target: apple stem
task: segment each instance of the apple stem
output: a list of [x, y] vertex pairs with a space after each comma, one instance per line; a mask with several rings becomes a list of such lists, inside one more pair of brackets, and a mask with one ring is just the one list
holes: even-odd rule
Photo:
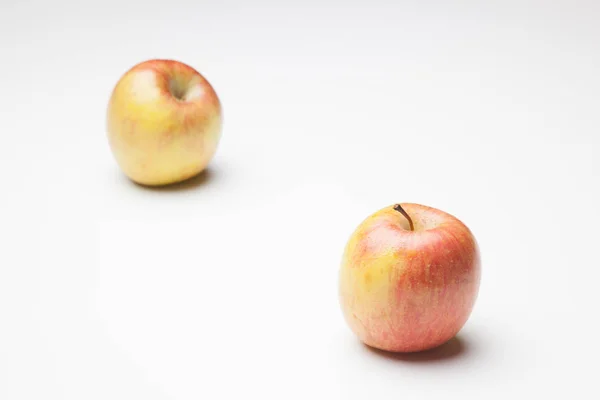
[[399, 212], [408, 220], [411, 232], [412, 231], [414, 231], [414, 227], [413, 222], [409, 215], [407, 213], [401, 206], [400, 204], [397, 204], [393, 206], [394, 210]]

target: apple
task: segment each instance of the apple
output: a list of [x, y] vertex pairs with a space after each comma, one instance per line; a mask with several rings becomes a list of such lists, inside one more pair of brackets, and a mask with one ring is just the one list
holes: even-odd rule
[[124, 73], [116, 84], [112, 92], [107, 109], [107, 133], [110, 148], [121, 170], [132, 180], [140, 184], [152, 186], [169, 184], [182, 181], [197, 175], [205, 169], [215, 154], [221, 136], [222, 124], [222, 112], [220, 100], [212, 86], [203, 75], [193, 68], [181, 62], [173, 60], [154, 59], [139, 63]]
[[350, 237], [344, 249], [339, 278], [339, 298], [345, 321], [357, 337], [368, 346], [390, 352], [415, 352], [427, 350], [440, 346], [455, 336], [462, 328], [470, 316], [479, 292], [481, 272], [481, 264], [478, 243], [469, 228], [457, 218], [445, 212], [423, 205], [411, 203], [402, 203], [385, 207], [364, 219]]

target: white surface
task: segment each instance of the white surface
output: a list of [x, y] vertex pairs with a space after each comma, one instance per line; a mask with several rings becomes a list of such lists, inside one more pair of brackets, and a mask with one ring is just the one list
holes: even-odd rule
[[[247, 2], [237, 1], [202, 2], [101, 2], [90, 7], [74, 2], [4, 2], [0, 7], [0, 89], [3, 247], [0, 257], [0, 399], [244, 399], [254, 395], [269, 399], [484, 398], [598, 398], [598, 224], [600, 49], [600, 3], [592, 1], [402, 2]], [[440, 208], [461, 218], [475, 232], [482, 250], [483, 276], [479, 299], [470, 320], [454, 342], [430, 355], [386, 358], [361, 346], [346, 327], [337, 303], [337, 271], [345, 241], [361, 219], [384, 206], [401, 201], [417, 202]], [[110, 91], [123, 72], [136, 63], [154, 57], [179, 59], [199, 69], [214, 84], [226, 111], [223, 139], [207, 176], [173, 190], [146, 190], [123, 178], [110, 154], [104, 132], [104, 114]]]

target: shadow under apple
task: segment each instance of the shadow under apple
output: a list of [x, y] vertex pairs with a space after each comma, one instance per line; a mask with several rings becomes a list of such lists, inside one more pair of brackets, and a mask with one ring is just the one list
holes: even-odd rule
[[208, 167], [197, 175], [180, 182], [159, 186], [151, 186], [138, 183], [126, 177], [125, 178], [131, 185], [145, 190], [157, 192], [182, 192], [196, 189], [202, 186], [205, 186], [214, 180], [217, 174], [213, 168]]
[[465, 340], [456, 336], [445, 343], [432, 349], [418, 352], [402, 353], [389, 352], [374, 348], [364, 344], [362, 345], [372, 353], [380, 357], [399, 362], [424, 363], [458, 359], [463, 357], [469, 352], [469, 346]]

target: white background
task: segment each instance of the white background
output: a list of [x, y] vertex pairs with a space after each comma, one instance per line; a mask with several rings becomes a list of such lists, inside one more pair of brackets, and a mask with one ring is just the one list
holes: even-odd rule
[[[378, 1], [216, 1], [60, 2], [4, 0], [0, 7], [0, 166], [2, 173], [0, 279], [0, 399], [244, 399], [254, 395], [276, 399], [546, 398], [549, 394], [578, 399], [599, 398], [598, 272], [600, 84], [600, 3], [592, 1]], [[473, 230], [482, 248], [483, 274], [479, 298], [469, 321], [454, 341], [430, 353], [408, 356], [381, 355], [361, 345], [345, 325], [337, 302], [337, 274], [344, 244], [358, 223], [372, 212], [396, 202], [419, 202], [455, 214]], [[224, 105], [224, 137], [206, 175], [169, 189], [145, 189], [127, 181], [114, 162], [105, 137], [105, 112], [110, 92], [122, 73], [136, 63], [152, 58], [174, 58], [194, 66], [212, 82]]]

